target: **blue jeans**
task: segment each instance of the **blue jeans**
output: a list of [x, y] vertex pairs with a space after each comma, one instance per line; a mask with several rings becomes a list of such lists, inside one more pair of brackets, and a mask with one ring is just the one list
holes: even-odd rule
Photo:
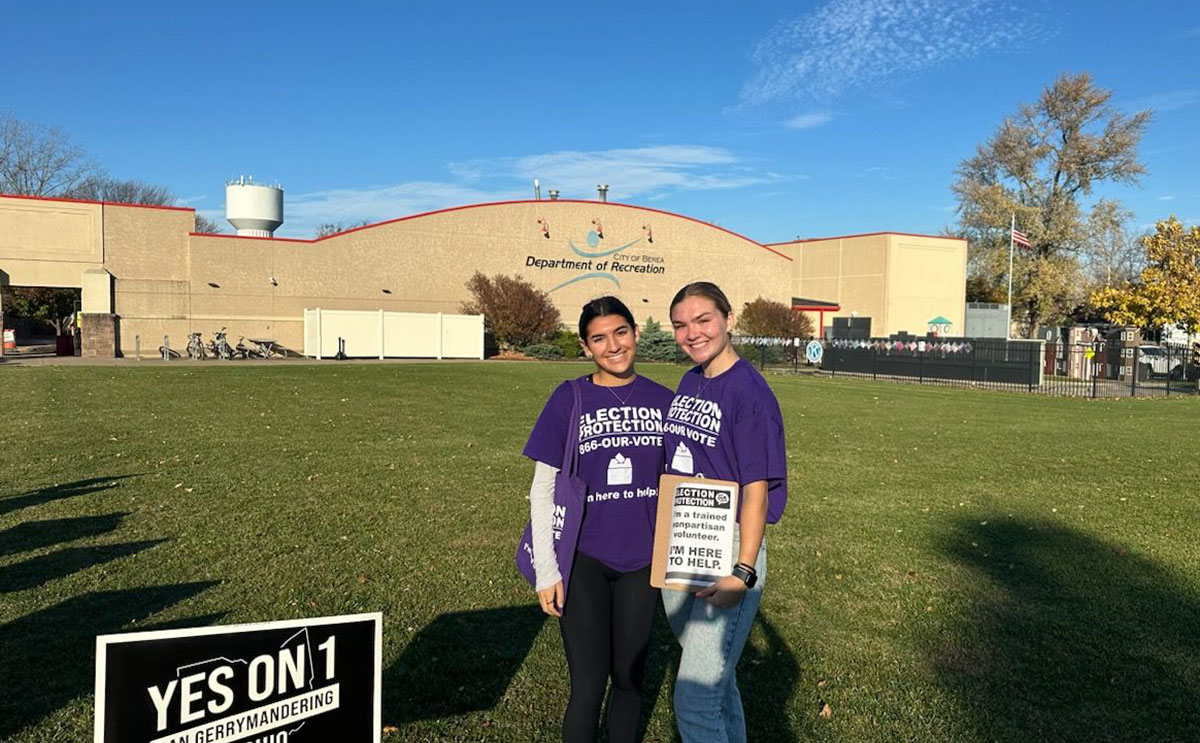
[[745, 721], [735, 671], [759, 605], [766, 576], [766, 548], [765, 537], [755, 564], [758, 580], [754, 588], [748, 589], [740, 602], [733, 607], [722, 609], [694, 596], [693, 592], [663, 589], [662, 598], [669, 624], [683, 649], [674, 691], [674, 709], [678, 730], [684, 743], [742, 743], [746, 742]]

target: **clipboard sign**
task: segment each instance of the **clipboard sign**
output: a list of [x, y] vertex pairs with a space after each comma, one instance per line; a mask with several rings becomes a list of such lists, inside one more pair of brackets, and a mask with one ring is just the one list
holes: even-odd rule
[[692, 590], [705, 587], [732, 572], [737, 556], [734, 552], [734, 540], [739, 491], [738, 482], [665, 474], [660, 477], [655, 539], [650, 580], [652, 586], [665, 589]]

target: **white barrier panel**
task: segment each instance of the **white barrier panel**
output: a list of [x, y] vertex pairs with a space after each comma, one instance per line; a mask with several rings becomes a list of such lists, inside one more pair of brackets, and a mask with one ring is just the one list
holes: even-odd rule
[[446, 358], [483, 358], [484, 319], [483, 315], [441, 315], [442, 327], [441, 331], [442, 341], [442, 356]]
[[345, 340], [345, 356], [357, 358], [484, 358], [484, 319], [482, 315], [457, 315], [438, 313], [416, 313], [372, 311], [329, 310], [317, 308], [304, 311], [304, 355], [317, 358], [335, 357], [339, 349], [339, 339]]

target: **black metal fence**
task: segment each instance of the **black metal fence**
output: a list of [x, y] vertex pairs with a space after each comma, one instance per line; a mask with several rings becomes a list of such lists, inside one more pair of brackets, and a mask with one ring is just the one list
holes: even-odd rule
[[835, 339], [826, 343], [821, 365], [824, 370], [834, 375], [850, 375], [989, 389], [1021, 389], [1034, 392], [1040, 384], [1041, 344], [1036, 342], [1007, 341], [998, 339], [939, 338], [935, 339], [896, 338], [892, 339], [847, 340]]
[[1128, 397], [1167, 396], [1175, 394], [1196, 394], [1200, 387], [1200, 357], [1195, 350], [1182, 347], [1124, 343], [1112, 340], [1087, 343], [1046, 343], [1043, 352], [1043, 393], [1095, 398], [1104, 397]]
[[814, 366], [831, 375], [983, 389], [1014, 390], [1040, 394], [1096, 398], [1162, 396], [1197, 393], [1200, 383], [1200, 354], [1192, 349], [1125, 342], [1117, 339], [1074, 344], [1016, 340], [957, 338], [905, 338], [820, 341], [820, 361], [814, 364], [805, 353], [810, 340], [733, 339], [738, 353], [765, 370], [795, 371]]
[[804, 348], [811, 339], [764, 338], [740, 336], [734, 335], [731, 342], [738, 355], [755, 364], [761, 370], [771, 369], [795, 372], [805, 365]]

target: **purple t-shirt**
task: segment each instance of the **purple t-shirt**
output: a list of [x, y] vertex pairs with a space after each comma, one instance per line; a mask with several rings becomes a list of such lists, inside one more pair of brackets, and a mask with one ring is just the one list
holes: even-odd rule
[[664, 424], [664, 447], [668, 472], [734, 481], [742, 485], [761, 480], [768, 482], [767, 523], [776, 523], [781, 517], [787, 501], [787, 465], [782, 416], [777, 400], [763, 377], [749, 362], [739, 358], [729, 369], [710, 379], [705, 378], [699, 365], [683, 375]]
[[[577, 380], [581, 401], [578, 474], [589, 487], [577, 550], [622, 573], [637, 570], [651, 563], [659, 477], [663, 471], [662, 426], [672, 394], [667, 388], [639, 375], [629, 386], [606, 387], [593, 384], [588, 375]], [[562, 465], [573, 398], [568, 381], [558, 386], [547, 402], [532, 431], [523, 452], [525, 456], [558, 468]]]

